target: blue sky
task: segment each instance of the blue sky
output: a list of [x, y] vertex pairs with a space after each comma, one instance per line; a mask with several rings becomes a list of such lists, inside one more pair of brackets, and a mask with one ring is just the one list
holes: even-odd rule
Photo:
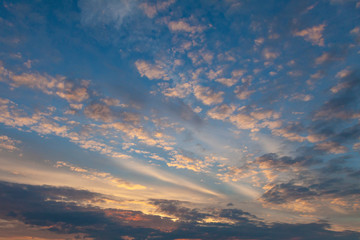
[[166, 239], [324, 239], [360, 239], [360, 222], [359, 179], [360, 123], [359, 20], [360, 2], [355, 0], [289, 1], [207, 1], [151, 0], [5, 1], [0, 2], [0, 185], [2, 208], [0, 212], [0, 239]]

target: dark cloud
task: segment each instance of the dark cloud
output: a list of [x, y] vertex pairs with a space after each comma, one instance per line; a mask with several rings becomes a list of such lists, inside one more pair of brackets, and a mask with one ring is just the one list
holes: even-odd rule
[[198, 127], [202, 125], [205, 121], [196, 113], [194, 111], [189, 105], [185, 104], [182, 100], [178, 99], [171, 99], [164, 101], [165, 106], [164, 110], [169, 111], [175, 118], [179, 118], [194, 125]]
[[98, 103], [94, 103], [89, 105], [84, 109], [84, 114], [89, 118], [99, 121], [109, 122], [113, 121], [115, 117], [110, 107], [105, 104]]
[[[0, 201], [2, 206], [0, 210], [0, 218], [5, 219], [17, 219], [27, 224], [48, 227], [49, 230], [60, 233], [84, 233], [96, 239], [121, 239], [122, 235], [131, 235], [140, 239], [154, 232], [159, 232], [159, 227], [173, 228], [169, 223], [173, 223], [168, 219], [163, 219], [157, 216], [148, 215], [146, 216], [140, 212], [110, 209], [104, 210], [95, 207], [79, 205], [82, 200], [95, 201], [104, 196], [89, 192], [67, 188], [44, 186], [35, 186], [0, 182]], [[155, 229], [145, 227], [150, 222]]]
[[335, 94], [317, 111], [314, 114], [315, 119], [332, 119], [334, 118], [346, 120], [354, 118], [355, 114], [359, 113], [360, 109], [359, 110], [360, 102], [360, 97], [358, 93], [360, 92], [360, 77], [358, 71], [353, 71], [342, 79], [340, 83], [332, 88], [332, 92]]
[[261, 198], [264, 201], [277, 204], [280, 204], [292, 201], [296, 199], [308, 199], [318, 195], [318, 193], [306, 187], [302, 186], [295, 185], [292, 183], [281, 183], [283, 184], [278, 184], [274, 186], [263, 194]]
[[201, 213], [198, 209], [193, 209], [183, 206], [181, 206], [185, 203], [177, 200], [152, 199], [150, 203], [158, 207], [158, 211], [164, 213], [174, 216], [180, 219], [180, 221], [191, 222], [195, 222], [203, 220], [205, 218], [210, 215], [205, 213]]
[[139, 114], [132, 112], [126, 112], [122, 109], [116, 109], [113, 107], [108, 106], [108, 105], [98, 101], [93, 101], [93, 102], [85, 107], [84, 112], [85, 116], [91, 119], [98, 121], [108, 122], [121, 121], [131, 123], [129, 124], [139, 125], [141, 118]]
[[[269, 225], [262, 222], [253, 215], [239, 209], [226, 209], [214, 210], [204, 213], [198, 209], [190, 208], [183, 205], [191, 203], [169, 200], [150, 200], [151, 204], [159, 207], [159, 211], [179, 217], [180, 221], [176, 223], [167, 218], [151, 215], [146, 215], [138, 211], [110, 209], [102, 209], [85, 205], [80, 205], [81, 201], [97, 201], [105, 196], [87, 191], [61, 187], [35, 186], [4, 182], [0, 182], [0, 219], [18, 220], [26, 224], [42, 227], [55, 233], [80, 234], [99, 240], [121, 240], [124, 235], [138, 239], [158, 239], [162, 240], [173, 239], [204, 239], [215, 240], [251, 239], [268, 240], [272, 239], [283, 240], [299, 238], [300, 239], [337, 239], [346, 240], [359, 239], [360, 233], [350, 231], [338, 232], [327, 230], [330, 226], [324, 222], [305, 224], [284, 224], [278, 223]], [[236, 224], [232, 225], [228, 224], [196, 222], [202, 220], [208, 216], [219, 217], [235, 220]], [[282, 188], [299, 189], [289, 185], [283, 185]], [[248, 219], [256, 219], [255, 221]]]
[[318, 164], [322, 162], [323, 161], [319, 159], [310, 155], [303, 155], [296, 157], [293, 158], [288, 156], [281, 156], [281, 157], [275, 153], [268, 153], [268, 154], [261, 155], [263, 156], [257, 158], [255, 162], [257, 164], [263, 165], [268, 168], [287, 168], [291, 166], [298, 166], [304, 167], [313, 165]]
[[197, 239], [216, 240], [221, 239], [228, 240], [245, 239], [268, 240], [283, 240], [296, 239], [317, 240], [321, 239], [334, 240], [356, 240], [360, 237], [357, 232], [348, 231], [340, 232], [334, 232], [327, 229], [331, 226], [325, 222], [317, 222], [319, 223], [301, 224], [292, 224], [280, 223], [264, 226], [258, 226], [250, 224], [243, 224], [229, 227], [228, 225], [219, 224], [215, 224], [204, 227], [185, 225], [178, 229], [162, 237], [159, 236], [159, 239]]
[[220, 214], [219, 212], [219, 217], [227, 218], [231, 220], [234, 220], [242, 222], [249, 222], [249, 218], [254, 218], [256, 219], [257, 217], [247, 212], [243, 211], [239, 209], [221, 209]]
[[349, 174], [350, 177], [359, 178], [360, 178], [360, 170], [353, 172]]
[[276, 204], [281, 204], [295, 201], [299, 199], [303, 200], [310, 201], [316, 198], [328, 199], [341, 198], [350, 200], [354, 197], [359, 197], [360, 189], [355, 179], [358, 175], [358, 170], [353, 168], [348, 165], [353, 156], [347, 155], [331, 159], [326, 161], [322, 160], [321, 165], [316, 165], [316, 169], [311, 165], [306, 166], [305, 168], [293, 170], [285, 167], [290, 167], [292, 163], [292, 159], [288, 157], [276, 158], [276, 155], [272, 154], [267, 154], [260, 158], [265, 159], [267, 164], [274, 168], [281, 166], [282, 173], [286, 173], [289, 179], [284, 182], [284, 179], [276, 179], [272, 184], [273, 186], [262, 195], [260, 199], [265, 202]]
[[356, 124], [352, 126], [344, 129], [333, 137], [332, 140], [339, 143], [344, 143], [353, 142], [354, 140], [358, 140], [360, 137], [360, 124]]

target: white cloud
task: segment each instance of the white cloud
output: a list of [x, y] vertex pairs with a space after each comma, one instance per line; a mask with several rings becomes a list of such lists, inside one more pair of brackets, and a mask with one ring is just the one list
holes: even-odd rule
[[96, 26], [102, 24], [113, 24], [116, 28], [120, 28], [123, 22], [126, 17], [131, 16], [133, 10], [137, 3], [137, 1], [131, 0], [80, 0], [78, 4], [81, 11], [81, 20], [82, 24], [92, 26]]
[[238, 82], [238, 80], [234, 78], [219, 78], [214, 81], [224, 84], [226, 86], [230, 87], [234, 85]]
[[18, 75], [6, 69], [2, 66], [0, 66], [0, 81], [8, 82], [12, 87], [16, 87], [25, 86], [34, 89], [38, 89], [47, 94], [52, 95], [56, 95], [70, 102], [81, 102], [89, 98], [87, 87], [88, 85], [88, 81], [82, 81], [80, 86], [75, 86], [75, 84], [67, 80], [66, 77], [62, 76], [53, 77], [47, 74], [31, 73], [23, 73]]
[[31, 126], [39, 122], [39, 121], [42, 117], [40, 113], [34, 114], [32, 116], [28, 116], [25, 112], [17, 108], [16, 104], [12, 102], [7, 99], [4, 99], [0, 98], [0, 122], [8, 126], [15, 127]]
[[212, 80], [216, 78], [222, 74], [223, 73], [223, 69], [220, 69], [216, 71], [210, 70], [209, 73], [207, 73], [208, 78]]
[[322, 33], [326, 25], [325, 24], [322, 24], [309, 28], [299, 31], [295, 32], [294, 35], [295, 36], [299, 36], [304, 37], [305, 40], [312, 43], [313, 45], [324, 46], [324, 41]]
[[307, 102], [311, 100], [312, 100], [313, 96], [308, 94], [305, 94], [297, 93], [293, 95], [292, 94], [291, 100], [297, 100]]
[[142, 77], [145, 76], [149, 79], [151, 80], [156, 79], [169, 80], [169, 78], [165, 71], [160, 66], [151, 64], [146, 62], [146, 61], [141, 60], [137, 60], [135, 63], [135, 65], [138, 71]]
[[348, 68], [346, 68], [342, 70], [337, 73], [336, 76], [338, 78], [344, 78], [350, 75], [352, 71]]
[[276, 59], [279, 55], [279, 53], [275, 51], [268, 48], [265, 48], [262, 52], [263, 55], [265, 59], [270, 60]]
[[329, 53], [324, 52], [322, 55], [315, 59], [315, 63], [318, 64], [322, 64], [330, 59], [331, 57]]
[[247, 71], [244, 69], [236, 69], [238, 70], [233, 70], [231, 74], [233, 77], [242, 77]]
[[257, 126], [257, 120], [250, 116], [245, 114], [240, 113], [235, 115], [230, 116], [230, 121], [240, 129], [255, 129]]
[[141, 4], [139, 6], [149, 18], [151, 18], [155, 17], [158, 13], [159, 12], [165, 10], [171, 5], [176, 2], [174, 1], [176, 0], [170, 0], [166, 1], [157, 1], [157, 3], [155, 4], [151, 4], [146, 2]]
[[173, 160], [172, 162], [166, 164], [170, 167], [173, 167], [191, 170], [195, 172], [206, 172], [206, 168], [210, 165], [205, 162], [199, 159], [197, 159], [186, 156], [179, 154], [177, 154], [173, 156]]
[[178, 20], [180, 21], [172, 21], [168, 23], [168, 26], [171, 31], [176, 32], [182, 32], [195, 33], [199, 33], [203, 31], [204, 29], [204, 27], [199, 25], [197, 26], [192, 26], [186, 22], [182, 20]]
[[18, 140], [16, 140], [5, 135], [0, 135], [0, 152], [3, 149], [11, 152], [19, 150], [20, 149], [16, 146], [22, 142]]
[[205, 87], [197, 85], [197, 86], [194, 87], [194, 94], [196, 98], [202, 101], [205, 105], [209, 105], [221, 103], [223, 101], [223, 97], [221, 96], [225, 93], [223, 92], [215, 92], [211, 89], [209, 87]]
[[183, 83], [180, 83], [175, 85], [175, 87], [171, 88], [167, 88], [162, 91], [163, 94], [168, 97], [173, 97], [184, 98], [191, 92], [192, 88], [192, 84], [187, 82]]

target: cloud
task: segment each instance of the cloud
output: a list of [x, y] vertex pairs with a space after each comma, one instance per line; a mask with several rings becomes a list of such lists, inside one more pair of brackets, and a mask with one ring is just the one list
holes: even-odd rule
[[40, 113], [35, 113], [31, 116], [28, 116], [25, 112], [18, 109], [16, 104], [7, 99], [4, 99], [0, 98], [0, 122], [8, 126], [17, 127], [30, 126], [36, 124], [42, 117]]
[[82, 24], [90, 26], [97, 26], [103, 24], [113, 24], [116, 28], [120, 28], [125, 18], [131, 16], [134, 8], [136, 6], [137, 0], [79, 0], [78, 5], [81, 10], [81, 20]]
[[358, 91], [360, 91], [360, 79], [357, 72], [353, 72], [346, 75], [337, 86], [331, 88], [334, 95], [317, 110], [314, 114], [314, 119], [345, 119], [343, 120], [349, 119], [358, 118], [360, 110], [357, 103], [359, 99]]
[[170, 167], [174, 167], [182, 169], [186, 169], [191, 170], [195, 172], [206, 172], [209, 165], [210, 164], [198, 159], [190, 157], [180, 154], [175, 154], [172, 161], [167, 163], [168, 166]]
[[235, 90], [234, 92], [239, 99], [242, 100], [248, 99], [255, 91], [256, 90], [248, 90], [248, 88], [246, 87], [242, 87], [238, 86]]
[[175, 87], [171, 88], [169, 87], [164, 89], [162, 92], [165, 96], [169, 97], [173, 97], [184, 98], [189, 94], [191, 93], [192, 89], [192, 84], [188, 82], [184, 82], [186, 83], [180, 83], [175, 85]]
[[101, 127], [104, 129], [113, 129], [124, 133], [129, 139], [133, 140], [137, 139], [139, 143], [141, 143], [150, 146], [156, 146], [168, 151], [173, 149], [171, 146], [175, 144], [172, 142], [170, 137], [160, 132], [155, 132], [151, 134], [142, 127], [135, 127], [128, 123], [117, 122], [113, 122], [115, 123], [103, 124]]
[[11, 73], [9, 76], [12, 81], [11, 85], [15, 87], [23, 86], [23, 85], [31, 88], [35, 88], [39, 89], [48, 94], [52, 94], [51, 89], [55, 88], [57, 83], [63, 79], [58, 79], [48, 76], [44, 76], [36, 73], [34, 74], [30, 74], [24, 73], [20, 75], [15, 75]]
[[[89, 136], [83, 136], [72, 129], [71, 125], [69, 125], [65, 122], [59, 123], [56, 119], [56, 117], [53, 117], [51, 112], [37, 112], [30, 116], [22, 110], [18, 108], [16, 104], [6, 99], [0, 99], [0, 122], [8, 126], [16, 127], [20, 130], [25, 131], [29, 129], [38, 133], [42, 135], [54, 135], [69, 139], [72, 142], [77, 144], [84, 149], [88, 149], [92, 151], [96, 151], [108, 156], [116, 158], [129, 158], [129, 156], [118, 152], [114, 150], [114, 148], [104, 143], [100, 140], [90, 140], [86, 138]], [[162, 140], [158, 140], [158, 144], [161, 146], [167, 146], [170, 144]], [[60, 121], [64, 119], [57, 118]], [[147, 138], [144, 138], [145, 143]], [[129, 126], [132, 126], [127, 123]]]
[[[140, 212], [126, 210], [108, 209], [101, 209], [87, 205], [81, 206], [83, 202], [90, 202], [101, 201], [104, 196], [85, 191], [68, 188], [60, 188], [45, 186], [41, 186], [21, 185], [1, 182], [0, 187], [2, 192], [9, 193], [1, 196], [1, 203], [7, 208], [0, 211], [1, 218], [10, 219], [17, 219], [28, 224], [46, 227], [47, 230], [59, 233], [84, 233], [87, 237], [91, 237], [97, 239], [104, 239], [109, 240], [118, 235], [126, 235], [138, 237], [150, 235], [151, 230], [161, 234], [157, 229], [166, 230], [173, 229], [175, 225], [169, 219], [151, 215], [146, 215]], [[22, 199], [26, 199], [25, 203]]]
[[[343, 90], [344, 89], [351, 87], [351, 85], [352, 85], [350, 81], [342, 81], [335, 86], [330, 89], [331, 92], [335, 94]], [[336, 77], [342, 79], [347, 77], [353, 73], [350, 69], [347, 68], [340, 71], [336, 74]]]
[[119, 99], [113, 98], [104, 98], [100, 100], [102, 101], [102, 102], [109, 106], [114, 106], [127, 107], [127, 105], [125, 104], [121, 104]]
[[232, 114], [236, 109], [236, 107], [232, 105], [229, 105], [231, 106], [224, 104], [217, 106], [211, 109], [207, 112], [207, 115], [214, 119], [220, 120], [224, 120], [230, 117]]
[[170, 21], [168, 24], [168, 28], [173, 32], [186, 32], [194, 34], [196, 33], [200, 33], [205, 29], [204, 27], [199, 25], [197, 26], [192, 26], [188, 23], [183, 20], [178, 20], [180, 21]]
[[[9, 100], [1, 100], [0, 120], [7, 136], [15, 136], [16, 129], [9, 129], [9, 125], [26, 132], [26, 140], [34, 137], [49, 138], [49, 145], [61, 140], [64, 146], [73, 143], [83, 149], [72, 149], [93, 156], [99, 154], [115, 163], [132, 165], [130, 170], [114, 180], [102, 170], [96, 170], [73, 164], [55, 170], [68, 173], [84, 182], [88, 179], [104, 182], [118, 194], [127, 198], [116, 186], [124, 184], [121, 180], [128, 175], [133, 178], [139, 177], [150, 181], [146, 195], [154, 196], [161, 193], [173, 199], [179, 198], [205, 202], [192, 207], [184, 203], [163, 205], [177, 210], [185, 207], [183, 221], [175, 224], [169, 219], [163, 223], [180, 228], [165, 233], [157, 230], [154, 221], [150, 231], [145, 223], [153, 219], [135, 211], [129, 212], [84, 208], [76, 210], [101, 212], [112, 227], [103, 222], [82, 228], [53, 223], [58, 231], [83, 231], [100, 239], [123, 238], [146, 239], [237, 239], [346, 238], [328, 230], [327, 224], [293, 224], [273, 225], [268, 222], [270, 218], [282, 221], [310, 221], [310, 217], [325, 218], [338, 222], [353, 215], [340, 216], [317, 206], [327, 202], [331, 205], [351, 204], [346, 191], [356, 193], [357, 170], [355, 166], [359, 137], [358, 127], [359, 111], [358, 85], [350, 67], [357, 55], [356, 51], [349, 51], [350, 58], [333, 65], [343, 44], [353, 50], [357, 47], [356, 38], [348, 33], [356, 26], [348, 26], [341, 31], [348, 36], [335, 44], [336, 34], [328, 40], [324, 34], [328, 27], [320, 31], [313, 29], [310, 15], [316, 14], [317, 8], [305, 15], [303, 10], [309, 7], [308, 3], [294, 1], [279, 10], [283, 13], [276, 16], [258, 12], [254, 2], [242, 2], [240, 8], [232, 9], [233, 0], [223, 3], [201, 2], [191, 6], [182, 2], [171, 6], [175, 1], [84, 1], [73, 4], [59, 4], [59, 10], [72, 6], [71, 11], [49, 11], [52, 5], [39, 7], [36, 2], [33, 15], [19, 10], [32, 7], [32, 4], [7, 4], [4, 8], [12, 17], [13, 30], [5, 29], [6, 34], [22, 33], [18, 45], [11, 45], [2, 56], [13, 71], [11, 76], [8, 69], [1, 68], [2, 87], [12, 90], [3, 94], [18, 100], [19, 106]], [[89, 57], [79, 62], [79, 68], [73, 74], [91, 77], [105, 85], [107, 96], [99, 95], [80, 80], [38, 72], [35, 68], [52, 69], [51, 62], [41, 62], [43, 53], [55, 56], [45, 48], [48, 41], [55, 44], [59, 52], [56, 71], [71, 72], [71, 63], [77, 60], [70, 57], [86, 52]], [[279, 211], [257, 208], [259, 203], [253, 195], [251, 204], [243, 203], [242, 198], [247, 199], [241, 191], [220, 180], [237, 182], [259, 193], [273, 189], [272, 196], [290, 196], [289, 200], [279, 204]], [[23, 59], [11, 58], [11, 51], [29, 46], [41, 38], [39, 61], [27, 70], [22, 63], [31, 57], [22, 52]], [[242, 209], [213, 209], [229, 201], [267, 217], [267, 223], [252, 224]], [[79, 35], [59, 48], [57, 39], [63, 29], [80, 30], [71, 26], [80, 20], [83, 24]], [[329, 7], [327, 13], [335, 21], [329, 21], [325, 15], [320, 18], [327, 22], [334, 22], [344, 14], [344, 9]], [[45, 19], [54, 15], [59, 25], [41, 39], [43, 29], [52, 29]], [[104, 41], [93, 41], [93, 36], [106, 36], [105, 48], [115, 54], [112, 60], [103, 54]], [[330, 45], [329, 51], [315, 53], [307, 50], [312, 45]], [[32, 16], [36, 13], [45, 26], [25, 21], [24, 16]], [[328, 164], [335, 155], [339, 157], [349, 155], [344, 164]], [[242, 22], [240, 12], [253, 9], [254, 16]], [[320, 79], [308, 90], [302, 81], [310, 79]], [[320, 101], [298, 105], [290, 100], [309, 101], [313, 96]], [[309, 17], [309, 22], [289, 34], [289, 28], [305, 23], [303, 17]], [[127, 112], [121, 109], [124, 97], [130, 101]], [[294, 214], [289, 211], [315, 212], [314, 216]], [[304, 74], [288, 81], [290, 71]], [[312, 197], [300, 193], [305, 189], [317, 194]], [[210, 188], [224, 192], [224, 196], [212, 194]], [[304, 147], [309, 154], [299, 154], [298, 146]], [[35, 177], [34, 173], [23, 180], [33, 183]], [[49, 104], [57, 107], [51, 112], [43, 109]], [[193, 216], [196, 221], [190, 219], [191, 213], [206, 214], [202, 217]], [[228, 160], [211, 159], [212, 154], [223, 157]], [[202, 180], [209, 190], [194, 183]], [[88, 163], [94, 168], [98, 163], [95, 158]], [[176, 177], [171, 172], [184, 173], [186, 177]], [[128, 78], [115, 80], [119, 72]], [[9, 172], [14, 180], [24, 177]], [[41, 94], [36, 98], [29, 98], [28, 93]], [[63, 115], [68, 109], [73, 110], [74, 115]], [[127, 60], [131, 60], [133, 68], [127, 69]], [[90, 66], [97, 62], [100, 72]], [[297, 232], [297, 230], [312, 229], [317, 231]], [[3, 156], [17, 155], [3, 151]], [[198, 206], [212, 204], [208, 209]], [[120, 95], [121, 101], [110, 96]], [[156, 123], [153, 119], [165, 119]], [[341, 193], [347, 197], [338, 199]], [[128, 228], [124, 230], [121, 224], [125, 224]], [[115, 34], [118, 40], [111, 41]], [[140, 191], [138, 198], [144, 197]], [[4, 17], [0, 22], [6, 24]], [[125, 221], [132, 222], [131, 227]]]
[[53, 77], [47, 74], [33, 73], [23, 73], [18, 75], [6, 69], [0, 64], [0, 81], [8, 82], [12, 87], [18, 87], [25, 86], [33, 89], [37, 89], [49, 95], [56, 95], [70, 102], [81, 102], [89, 98], [89, 94], [87, 88], [89, 82], [84, 80], [80, 82], [80, 86], [76, 86], [74, 83], [69, 81], [66, 77], [62, 76]]
[[256, 110], [258, 111], [253, 111], [249, 114], [253, 117], [258, 120], [263, 120], [272, 118], [277, 119], [279, 118], [279, 114], [271, 110]]
[[297, 93], [293, 95], [292, 94], [291, 100], [297, 100], [307, 102], [311, 100], [312, 100], [313, 96], [308, 94], [305, 94]]
[[[328, 230], [330, 225], [326, 223], [288, 224], [278, 223], [264, 223], [253, 215], [240, 209], [200, 209], [187, 206], [191, 203], [162, 199], [150, 199], [149, 203], [156, 207], [158, 212], [178, 218], [181, 222], [174, 222], [169, 217], [147, 214], [137, 211], [93, 207], [92, 204], [106, 199], [105, 196], [87, 191], [68, 188], [45, 186], [37, 186], [0, 182], [0, 191], [5, 194], [0, 194], [0, 200], [3, 206], [0, 210], [0, 218], [8, 221], [17, 220], [28, 225], [40, 227], [55, 234], [76, 233], [88, 238], [96, 240], [112, 240], [115, 236], [127, 239], [143, 239], [147, 238], [170, 239], [208, 239], [212, 240], [219, 239], [230, 240], [238, 238], [266, 240], [269, 236], [279, 239], [290, 239], [295, 236], [306, 239], [318, 239], [325, 238], [331, 240], [357, 239], [360, 235], [359, 233], [350, 231], [335, 232]], [[288, 185], [280, 186], [288, 192], [303, 189]], [[207, 223], [206, 220], [211, 218], [220, 221]], [[303, 195], [312, 195], [303, 190]], [[226, 218], [228, 221], [223, 222]]]
[[169, 6], [170, 6], [175, 3], [175, 0], [170, 0], [166, 1], [158, 1], [154, 4], [151, 4], [147, 2], [145, 2], [139, 5], [139, 6], [149, 18], [154, 18], [158, 13], [159, 12], [163, 11], [169, 8]]
[[[77, 102], [81, 102], [89, 98], [88, 90], [84, 87], [75, 87], [73, 83], [67, 82], [60, 82], [62, 83], [58, 83], [57, 88], [56, 94], [60, 97], [70, 102], [73, 101]], [[87, 85], [85, 82], [83, 85]]]
[[326, 210], [330, 211], [334, 211], [332, 205], [319, 207], [322, 203], [332, 201], [343, 202], [342, 208], [347, 209], [353, 209], [350, 211], [358, 211], [353, 208], [354, 200], [356, 203], [360, 190], [354, 180], [345, 176], [355, 176], [358, 170], [346, 167], [346, 161], [352, 158], [349, 155], [331, 159], [324, 158], [323, 152], [315, 149], [316, 147], [312, 150], [308, 148], [301, 151], [297, 150], [298, 156], [294, 158], [287, 156], [280, 156], [276, 154], [266, 154], [256, 159], [252, 164], [243, 170], [254, 169], [251, 167], [258, 167], [263, 170], [262, 173], [266, 175], [267, 181], [262, 182], [261, 184], [266, 192], [261, 196], [260, 200], [268, 207], [276, 209], [287, 209], [298, 212], [310, 212], [314, 213]]
[[37, 124], [30, 127], [31, 129], [32, 130], [38, 133], [43, 135], [52, 134], [63, 137], [67, 137], [68, 135], [69, 130], [67, 126], [63, 125], [60, 125], [57, 123], [48, 119], [41, 119], [41, 121]]
[[[271, 119], [275, 119], [279, 117], [278, 114], [274, 113], [273, 111], [267, 110], [259, 110], [257, 111], [253, 111], [248, 114], [244, 113], [240, 113], [233, 115], [229, 117], [230, 122], [231, 122], [240, 129], [250, 129], [256, 132], [258, 127], [267, 126], [271, 126], [272, 124], [268, 121], [267, 120]], [[263, 124], [260, 124], [261, 121], [264, 121]], [[279, 125], [278, 123], [275, 125]]]
[[257, 217], [249, 213], [239, 209], [221, 209], [220, 214], [219, 212], [219, 217], [227, 218], [233, 220], [244, 222], [245, 222], [249, 221], [249, 217], [256, 218], [258, 218]]
[[248, 71], [244, 69], [236, 69], [238, 70], [233, 70], [231, 73], [232, 77], [239, 78], [237, 77], [241, 77]]
[[89, 118], [93, 119], [97, 121], [101, 120], [102, 121], [107, 122], [111, 122], [113, 121], [115, 116], [114, 116], [112, 111], [111, 110], [107, 105], [99, 103], [95, 103], [88, 105], [84, 110], [84, 114]]
[[12, 152], [14, 151], [18, 151], [19, 149], [17, 145], [22, 143], [20, 142], [22, 141], [16, 140], [5, 135], [0, 135], [0, 152], [2, 149], [4, 150]]
[[353, 145], [353, 149], [356, 150], [360, 150], [360, 143], [356, 143]]
[[339, 154], [347, 152], [348, 149], [344, 146], [340, 145], [339, 143], [333, 142], [324, 142], [316, 145], [316, 148], [322, 150], [326, 151], [330, 153], [337, 154]]
[[197, 209], [193, 209], [183, 206], [187, 202], [183, 202], [175, 200], [155, 199], [150, 199], [150, 204], [152, 204], [156, 206], [157, 207], [157, 211], [168, 214], [169, 215], [177, 218], [181, 221], [190, 222], [195, 222], [200, 221], [209, 216], [209, 214], [203, 213], [202, 213]]
[[272, 130], [272, 134], [286, 138], [291, 141], [303, 142], [304, 141], [307, 139], [305, 136], [300, 135], [301, 133], [305, 131], [305, 127], [301, 124], [298, 122], [289, 122], [288, 125], [282, 128]]
[[297, 36], [304, 37], [305, 40], [312, 43], [313, 45], [324, 46], [324, 41], [322, 33], [326, 25], [325, 24], [321, 24], [316, 26], [299, 31], [294, 32], [294, 36]]
[[205, 87], [198, 85], [196, 86], [194, 86], [194, 93], [195, 97], [203, 102], [203, 104], [208, 105], [218, 104], [222, 102], [223, 101], [223, 97], [221, 96], [225, 93], [221, 91], [219, 92], [215, 92], [209, 87]]
[[264, 193], [261, 199], [264, 201], [277, 204], [280, 204], [294, 200], [299, 198], [304, 199], [312, 198], [319, 194], [317, 194], [317, 193], [309, 189], [309, 188], [289, 183], [285, 183], [277, 185], [276, 185]]
[[234, 115], [229, 118], [231, 122], [239, 128], [242, 129], [255, 129], [257, 125], [257, 120], [248, 115], [239, 113], [239, 114]]
[[223, 84], [226, 86], [230, 87], [234, 85], [238, 82], [238, 80], [233, 78], [219, 78], [215, 79], [215, 81]]
[[265, 48], [264, 50], [263, 48], [262, 54], [265, 59], [269, 60], [273, 60], [277, 58], [280, 54], [277, 52], [269, 48]]
[[[283, 124], [280, 120], [276, 120], [281, 116], [279, 114], [271, 110], [258, 109], [253, 111], [249, 111], [249, 109], [245, 110], [244, 107], [236, 110], [236, 106], [223, 104], [210, 109], [207, 113], [208, 116], [214, 119], [231, 122], [235, 126], [240, 129], [248, 129], [254, 132], [259, 131], [259, 128], [264, 128], [266, 127], [271, 129], [278, 128]], [[233, 113], [237, 110], [240, 113]]]
[[207, 73], [207, 77], [212, 80], [218, 77], [223, 74], [224, 69], [220, 69], [216, 71], [211, 70]]
[[315, 59], [315, 63], [316, 65], [320, 65], [332, 63], [341, 60], [343, 60], [349, 50], [349, 46], [339, 45], [332, 49], [328, 52], [322, 52], [324, 53]]
[[268, 153], [264, 155], [255, 159], [254, 164], [260, 168], [263, 169], [277, 169], [282, 170], [282, 169], [286, 170], [290, 167], [305, 167], [320, 164], [322, 161], [313, 156], [308, 155], [300, 156], [294, 158], [287, 156], [281, 156], [281, 158], [278, 154], [274, 153]]
[[169, 78], [165, 71], [163, 70], [161, 66], [157, 65], [153, 65], [148, 63], [145, 61], [141, 60], [137, 60], [135, 63], [135, 65], [138, 71], [142, 77], [145, 76], [149, 79], [151, 80], [156, 79], [169, 80]]
[[72, 171], [80, 174], [83, 178], [91, 180], [98, 180], [103, 181], [113, 186], [120, 188], [124, 188], [130, 190], [141, 190], [146, 189], [146, 187], [142, 185], [138, 184], [133, 184], [120, 178], [115, 177], [110, 174], [111, 173], [101, 172], [91, 169], [85, 169], [66, 162], [59, 161], [56, 163], [56, 167], [61, 168], [59, 167], [64, 167], [68, 168]]

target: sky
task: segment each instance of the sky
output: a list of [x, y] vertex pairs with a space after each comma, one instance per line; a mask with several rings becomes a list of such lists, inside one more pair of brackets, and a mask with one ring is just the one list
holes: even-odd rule
[[0, 240], [35, 240], [62, 239], [111, 240], [173, 239], [178, 240], [293, 240], [322, 239], [360, 240], [360, 0], [226, 0], [222, 1], [210, 0], [2, 0], [0, 4]]

